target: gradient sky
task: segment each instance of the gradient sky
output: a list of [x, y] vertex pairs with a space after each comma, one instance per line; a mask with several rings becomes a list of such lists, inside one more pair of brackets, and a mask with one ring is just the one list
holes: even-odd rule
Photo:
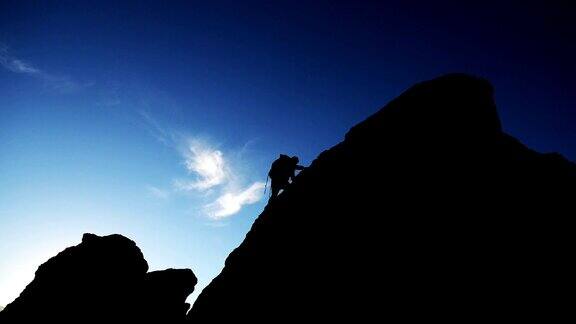
[[[494, 85], [504, 128], [529, 146], [540, 151], [557, 151], [576, 161], [576, 12], [572, 5], [541, 1], [541, 5], [504, 5], [505, 1], [483, 1], [474, 6], [464, 1], [382, 1], [378, 2], [346, 1], [1, 1], [0, 9], [0, 306], [11, 302], [32, 278], [37, 266], [67, 246], [78, 244], [84, 231], [99, 234], [121, 233], [138, 242], [152, 270], [174, 267], [192, 268], [200, 280], [193, 297], [219, 272], [228, 253], [239, 244], [264, 205], [263, 185], [270, 162], [280, 153], [299, 154], [302, 164], [309, 164], [318, 153], [340, 141], [347, 129], [372, 113], [413, 83], [449, 72], [467, 72], [488, 78]], [[350, 222], [367, 221], [360, 215], [350, 215]]]

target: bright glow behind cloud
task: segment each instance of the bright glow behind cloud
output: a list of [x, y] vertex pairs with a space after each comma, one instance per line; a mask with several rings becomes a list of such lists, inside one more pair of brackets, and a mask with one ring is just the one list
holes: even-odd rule
[[228, 192], [219, 197], [216, 201], [206, 206], [209, 217], [215, 220], [220, 220], [237, 213], [244, 205], [256, 203], [262, 198], [265, 185], [263, 182], [255, 182], [254, 184], [242, 191], [236, 193]]

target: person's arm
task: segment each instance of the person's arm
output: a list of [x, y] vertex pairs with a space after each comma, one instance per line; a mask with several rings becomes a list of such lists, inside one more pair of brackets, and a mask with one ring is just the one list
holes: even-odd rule
[[292, 174], [290, 176], [290, 180], [293, 181], [294, 181], [294, 178], [296, 178], [296, 170], [300, 171], [304, 170], [304, 167], [300, 165], [296, 165], [292, 171]]
[[300, 171], [305, 169], [303, 168], [305, 167], [298, 165], [297, 164], [294, 168], [294, 170], [291, 175], [290, 177], [293, 182], [296, 176], [296, 170]]

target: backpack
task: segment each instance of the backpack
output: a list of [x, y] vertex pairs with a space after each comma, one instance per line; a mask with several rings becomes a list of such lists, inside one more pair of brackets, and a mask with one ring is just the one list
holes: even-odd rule
[[291, 162], [291, 158], [287, 155], [283, 154], [280, 154], [280, 157], [273, 162], [270, 169], [268, 173], [268, 176], [272, 179], [280, 177], [284, 174], [286, 173], [286, 166]]

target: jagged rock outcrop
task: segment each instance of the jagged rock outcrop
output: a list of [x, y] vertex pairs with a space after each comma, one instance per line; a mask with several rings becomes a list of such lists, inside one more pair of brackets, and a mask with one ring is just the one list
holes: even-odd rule
[[493, 89], [487, 81], [467, 75], [453, 74], [415, 85], [365, 121], [352, 128], [341, 143], [321, 154], [278, 199], [269, 204], [253, 225], [242, 244], [230, 254], [222, 271], [202, 292], [187, 317], [193, 324], [235, 322], [255, 323], [352, 320], [356, 322], [435, 320], [458, 322], [476, 320], [553, 320], [568, 314], [570, 307], [565, 293], [571, 291], [572, 261], [572, 221], [576, 188], [576, 166], [558, 154], [539, 154], [503, 132], [493, 97]]
[[161, 323], [177, 323], [183, 321], [189, 306], [184, 300], [193, 290], [196, 278], [190, 269], [172, 269], [147, 273], [148, 265], [141, 252], [134, 242], [120, 235], [99, 236], [85, 233], [80, 244], [66, 249], [39, 267], [33, 280], [15, 301], [8, 305], [0, 314], [1, 324], [42, 322], [51, 323], [86, 323], [90, 322], [110, 323], [127, 322], [131, 323], [162, 319]]

